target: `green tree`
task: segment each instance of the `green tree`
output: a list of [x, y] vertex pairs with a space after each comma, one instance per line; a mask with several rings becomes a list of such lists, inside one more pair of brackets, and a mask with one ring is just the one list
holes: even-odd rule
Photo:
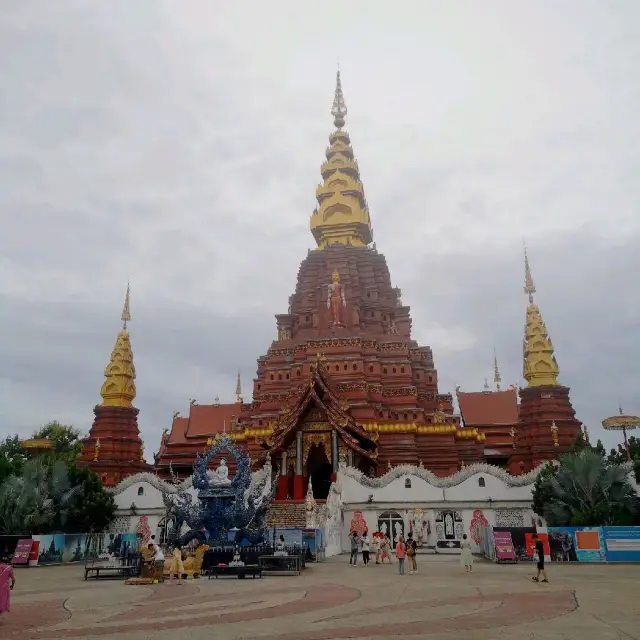
[[628, 478], [625, 468], [617, 464], [608, 463], [600, 454], [587, 450], [577, 453], [567, 453], [560, 458], [556, 467], [543, 469], [534, 486], [533, 493], [534, 512], [543, 515], [550, 526], [603, 526], [628, 525], [640, 523], [638, 497]]
[[18, 435], [7, 436], [0, 444], [0, 484], [6, 477], [13, 475], [19, 475], [23, 466], [27, 459], [27, 455], [21, 447], [20, 439]]
[[542, 468], [535, 481], [532, 493], [533, 497], [532, 508], [537, 515], [544, 517], [545, 513], [544, 510], [546, 505], [552, 501], [554, 495], [551, 486], [550, 480], [555, 474], [555, 469], [552, 463], [548, 462]]
[[590, 451], [604, 458], [606, 457], [606, 450], [601, 440], [598, 440], [595, 446], [591, 445], [586, 439], [582, 430], [579, 430], [576, 435], [574, 443], [569, 449], [567, 453], [578, 453], [584, 451]]
[[70, 484], [68, 471], [64, 462], [56, 461], [50, 464], [40, 456], [25, 463], [20, 475], [10, 475], [0, 486], [0, 533], [19, 534], [28, 534], [51, 533], [56, 522], [65, 523], [71, 501], [80, 488]]
[[77, 467], [73, 464], [69, 469], [69, 479], [71, 484], [79, 486], [79, 490], [73, 497], [69, 506], [65, 523], [60, 522], [60, 529], [67, 533], [83, 533], [105, 531], [114, 518], [116, 507], [113, 495], [105, 489], [98, 475], [91, 469], [87, 467]]
[[83, 443], [81, 432], [70, 425], [63, 425], [56, 421], [52, 421], [33, 432], [33, 438], [45, 438], [54, 442], [54, 449], [52, 453], [52, 457], [57, 460], [61, 460], [69, 464], [73, 464], [82, 451]]

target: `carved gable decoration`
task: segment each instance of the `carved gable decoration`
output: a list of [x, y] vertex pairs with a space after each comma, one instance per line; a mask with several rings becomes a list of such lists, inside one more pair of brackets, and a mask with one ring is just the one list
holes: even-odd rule
[[[271, 452], [286, 447], [290, 438], [299, 428], [308, 431], [327, 431], [324, 427], [320, 429], [320, 424], [326, 424], [329, 429], [338, 431], [342, 439], [349, 448], [372, 460], [377, 458], [377, 445], [371, 437], [348, 413], [348, 403], [339, 396], [322, 361], [322, 357], [319, 354], [312, 368], [312, 373], [308, 383], [300, 385], [300, 391], [278, 420], [272, 436], [266, 443]], [[306, 424], [300, 425], [304, 417]]]

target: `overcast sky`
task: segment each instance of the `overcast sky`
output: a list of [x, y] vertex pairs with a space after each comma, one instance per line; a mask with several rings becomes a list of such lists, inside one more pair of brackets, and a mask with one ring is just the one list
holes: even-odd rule
[[[54, 418], [88, 431], [117, 331], [128, 278], [132, 288], [131, 338], [134, 347], [141, 429], [150, 457], [176, 409], [186, 415], [189, 399], [232, 401], [238, 369], [249, 397], [257, 360], [276, 335], [274, 314], [286, 312], [300, 262], [314, 244], [308, 225], [331, 123], [330, 111], [338, 56], [349, 113], [347, 122], [369, 202], [378, 250], [386, 255], [394, 282], [412, 309], [414, 338], [432, 347], [442, 392], [481, 390], [496, 348], [505, 385], [521, 382], [524, 315], [522, 241], [526, 238], [539, 300], [574, 407], [594, 437], [602, 437], [601, 420], [618, 409], [640, 414], [638, 247], [640, 243], [640, 2], [588, 0], [358, 1], [87, 0], [3, 0], [0, 25], [0, 434], [25, 433]], [[605, 435], [606, 445], [616, 443], [619, 434]]]

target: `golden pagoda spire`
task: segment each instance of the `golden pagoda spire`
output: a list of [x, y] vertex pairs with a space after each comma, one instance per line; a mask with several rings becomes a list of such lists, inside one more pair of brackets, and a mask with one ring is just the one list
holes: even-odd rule
[[310, 227], [320, 250], [334, 244], [358, 246], [366, 246], [372, 242], [373, 236], [368, 207], [359, 173], [358, 163], [354, 159], [349, 134], [343, 130], [347, 109], [343, 93], [339, 69], [336, 78], [336, 85], [331, 112], [336, 130], [329, 137], [330, 145], [326, 150], [326, 161], [320, 166], [323, 182], [315, 189], [318, 205], [311, 216]]
[[497, 391], [501, 390], [500, 389], [501, 378], [498, 365], [497, 356], [495, 348], [494, 349], [494, 381], [496, 388]]
[[135, 381], [135, 368], [133, 362], [133, 355], [126, 324], [131, 320], [130, 307], [130, 288], [128, 284], [121, 320], [124, 325], [119, 333], [108, 365], [105, 370], [105, 381], [102, 386], [100, 393], [103, 399], [102, 406], [123, 407], [131, 407], [136, 394]]
[[533, 295], [536, 291], [530, 269], [526, 246], [524, 250], [525, 268], [525, 282], [524, 291], [528, 296], [528, 304], [526, 316], [525, 335], [523, 346], [523, 376], [528, 383], [528, 387], [534, 387], [552, 385], [558, 385], [559, 368], [555, 358], [553, 345], [538, 307], [535, 303]]

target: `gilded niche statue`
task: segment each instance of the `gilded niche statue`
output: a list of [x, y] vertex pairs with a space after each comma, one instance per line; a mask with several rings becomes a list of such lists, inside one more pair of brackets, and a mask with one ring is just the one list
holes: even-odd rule
[[339, 270], [335, 269], [332, 276], [332, 283], [328, 285], [327, 307], [331, 312], [332, 326], [344, 326], [344, 324], [341, 320], [342, 312], [342, 308], [346, 306], [346, 300], [344, 286], [340, 282]]

